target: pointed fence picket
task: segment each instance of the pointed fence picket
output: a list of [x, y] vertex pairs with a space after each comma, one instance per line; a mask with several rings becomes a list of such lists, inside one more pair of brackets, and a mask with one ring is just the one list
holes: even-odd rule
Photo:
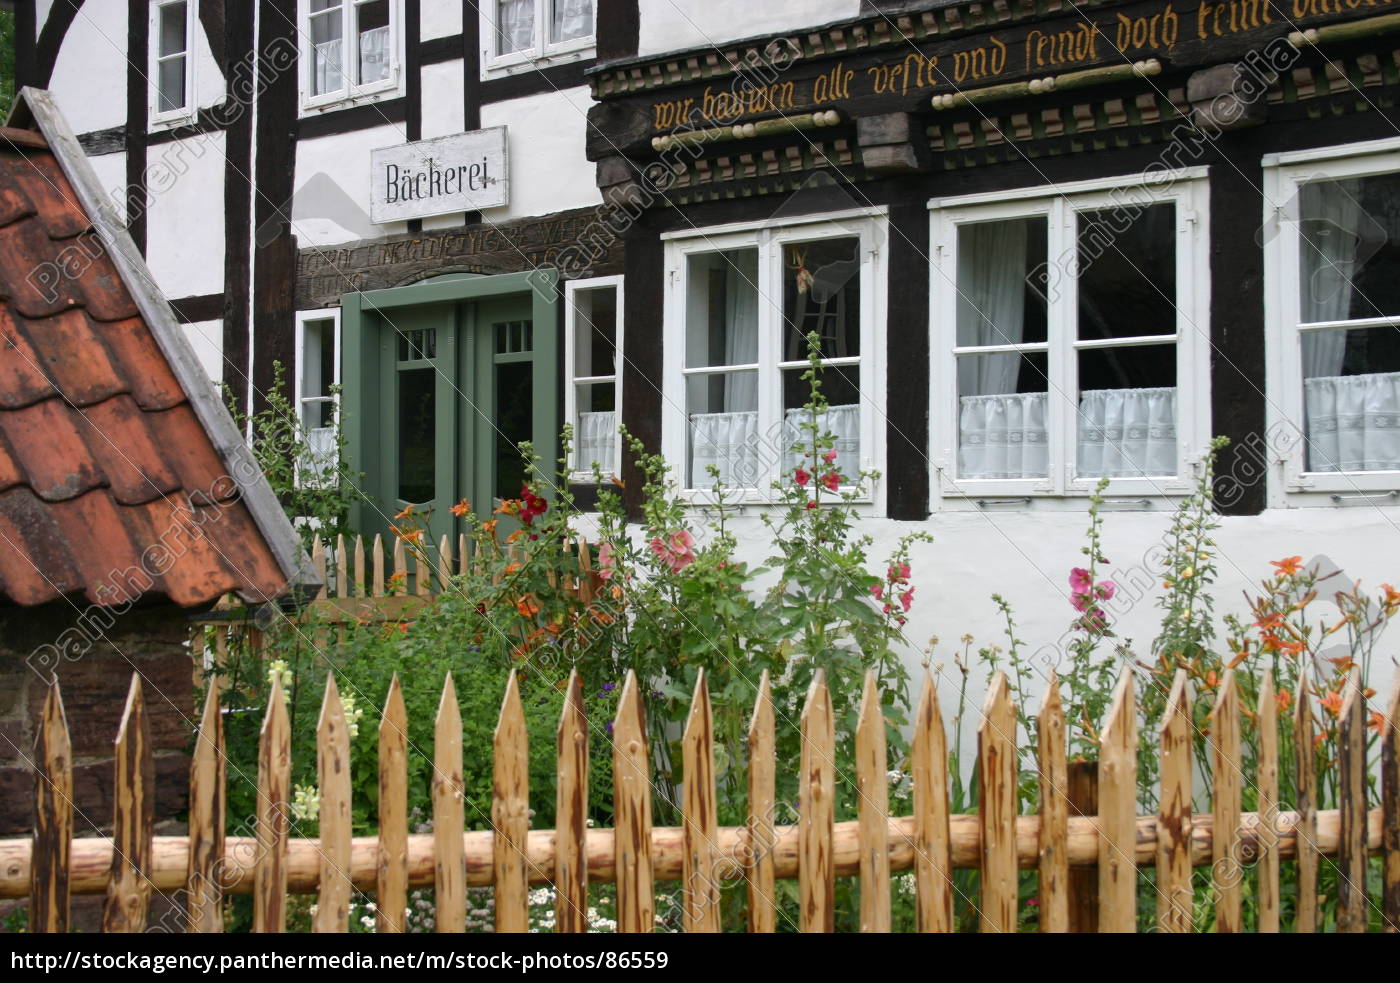
[[[683, 743], [683, 828], [652, 828], [650, 762], [639, 680], [628, 673], [612, 728], [615, 829], [588, 830], [588, 729], [579, 677], [571, 673], [557, 732], [557, 830], [530, 830], [526, 728], [518, 679], [508, 680], [492, 745], [495, 767], [489, 832], [465, 829], [462, 728], [454, 682], [445, 678], [433, 731], [433, 833], [409, 835], [405, 810], [409, 721], [395, 676], [380, 721], [378, 834], [351, 838], [348, 733], [336, 682], [328, 679], [316, 729], [321, 799], [319, 838], [289, 837], [290, 729], [281, 680], [273, 681], [260, 733], [254, 837], [226, 836], [222, 717], [217, 687], [207, 693], [191, 763], [189, 835], [154, 838], [151, 819], [152, 759], [141, 680], [134, 676], [117, 735], [112, 837], [71, 838], [71, 744], [58, 681], [46, 693], [36, 745], [37, 812], [32, 840], [0, 840], [0, 898], [29, 897], [34, 931], [63, 931], [70, 894], [106, 894], [105, 931], [144, 931], [151, 891], [188, 891], [189, 931], [219, 931], [224, 894], [252, 894], [255, 931], [283, 931], [289, 894], [319, 894], [313, 929], [344, 932], [353, 890], [375, 894], [381, 931], [402, 930], [408, 889], [434, 888], [439, 931], [463, 930], [468, 888], [493, 888], [498, 931], [527, 929], [529, 885], [555, 884], [558, 931], [586, 931], [591, 891], [602, 882], [615, 884], [620, 931], [652, 931], [657, 883], [679, 881], [686, 930], [718, 930], [723, 886], [746, 877], [749, 929], [830, 931], [836, 920], [835, 878], [859, 878], [859, 926], [867, 932], [891, 929], [891, 875], [912, 871], [920, 931], [951, 931], [958, 909], [951, 881], [956, 868], [982, 871], [978, 896], [959, 895], [986, 931], [1013, 931], [1033, 912], [1024, 899], [1025, 878], [1039, 878], [1036, 915], [1044, 931], [1063, 931], [1075, 900], [1067, 869], [1096, 869], [1102, 931], [1134, 931], [1141, 868], [1156, 865], [1157, 927], [1182, 932], [1194, 926], [1192, 869], [1207, 864], [1216, 928], [1315, 931], [1318, 859], [1334, 857], [1339, 873], [1338, 931], [1395, 930], [1400, 904], [1400, 682], [1385, 711], [1369, 716], [1358, 684], [1347, 685], [1332, 749], [1340, 759], [1338, 808], [1318, 812], [1309, 693], [1294, 696], [1297, 758], [1291, 765], [1300, 810], [1279, 813], [1278, 699], [1271, 676], [1260, 680], [1256, 709], [1245, 714], [1239, 678], [1232, 671], [1220, 679], [1209, 720], [1211, 814], [1192, 814], [1192, 720], [1184, 672], [1173, 681], [1157, 743], [1161, 803], [1155, 815], [1137, 816], [1137, 718], [1132, 675], [1122, 675], [1099, 731], [1099, 814], [1082, 818], [1044, 801], [1037, 815], [1017, 815], [1017, 716], [1005, 677], [993, 679], [978, 731], [979, 814], [951, 816], [945, 736], [932, 679], [924, 678], [910, 752], [914, 815], [889, 816], [883, 696], [873, 675], [865, 681], [855, 726], [853, 774], [838, 770], [835, 715], [824, 675], [816, 672], [804, 701], [796, 826], [775, 826], [774, 777], [794, 763], [775, 759], [773, 701], [767, 676], [761, 679], [748, 737], [749, 817], [744, 827], [718, 826], [715, 795], [716, 754], [708, 678], [698, 677]], [[1035, 722], [1039, 775], [1045, 799], [1066, 798], [1065, 721], [1053, 688]], [[1374, 728], [1380, 763], [1379, 804], [1367, 801], [1367, 728]], [[1285, 925], [1279, 864], [1291, 863], [1300, 893], [1292, 923]], [[857, 818], [836, 821], [837, 783], [855, 783]], [[1259, 759], [1246, 775], [1240, 745], [1244, 727], [1257, 728]], [[787, 911], [776, 901], [776, 881], [797, 880], [797, 911]], [[1250, 877], [1259, 903], [1248, 926], [1236, 894]], [[1365, 874], [1370, 857], [1380, 858], [1381, 894], [1368, 896]], [[1260, 811], [1241, 812], [1244, 787], [1255, 789]]]

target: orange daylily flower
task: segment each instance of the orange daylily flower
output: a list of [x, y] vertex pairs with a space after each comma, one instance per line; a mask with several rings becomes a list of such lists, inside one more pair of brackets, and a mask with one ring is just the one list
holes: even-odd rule
[[521, 616], [529, 618], [535, 616], [540, 610], [540, 604], [535, 600], [533, 595], [526, 595], [517, 601], [516, 605], [516, 609]]
[[1265, 631], [1280, 627], [1283, 623], [1283, 615], [1277, 611], [1266, 616], [1255, 622], [1255, 627]]
[[1344, 672], [1350, 670], [1355, 664], [1353, 660], [1350, 656], [1341, 656], [1327, 659], [1335, 665], [1336, 665], [1339, 672]]
[[1292, 694], [1286, 690], [1276, 693], [1275, 698], [1280, 712], [1285, 712], [1289, 710], [1293, 700]]
[[518, 562], [510, 562], [503, 570], [504, 575], [510, 575], [515, 573], [522, 569], [522, 565]]
[[1203, 684], [1207, 689], [1213, 689], [1217, 687], [1218, 683], [1217, 673], [1213, 670], [1209, 670], [1206, 675]]
[[1375, 730], [1379, 733], [1384, 726], [1386, 721], [1384, 715], [1381, 711], [1373, 711], [1370, 715], [1368, 727]]
[[466, 498], [462, 498], [457, 504], [451, 506], [450, 511], [453, 515], [460, 518], [465, 516], [471, 512], [471, 506]]
[[1292, 556], [1276, 561], [1270, 561], [1271, 565], [1276, 567], [1280, 575], [1289, 576], [1293, 576], [1300, 572], [1302, 568], [1302, 556]]
[[408, 505], [394, 517], [397, 520], [409, 517], [415, 514], [415, 508], [412, 504]]
[[1343, 705], [1343, 699], [1341, 695], [1338, 691], [1332, 690], [1320, 702], [1321, 706], [1334, 716], [1339, 716]]
[[1386, 583], [1381, 585], [1385, 593], [1384, 604], [1387, 608], [1392, 608], [1400, 605], [1400, 591], [1398, 591], [1390, 584]]

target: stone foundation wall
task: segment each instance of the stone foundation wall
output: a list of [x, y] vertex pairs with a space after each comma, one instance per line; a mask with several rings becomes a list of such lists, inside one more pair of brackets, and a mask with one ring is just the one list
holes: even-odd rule
[[[73, 748], [74, 837], [110, 834], [113, 817], [113, 748], [133, 671], [142, 675], [156, 780], [154, 814], [158, 836], [184, 832], [179, 817], [187, 805], [189, 754], [197, 721], [191, 660], [187, 646], [190, 630], [186, 611], [157, 606], [125, 614], [77, 660], [60, 660], [57, 669]], [[32, 757], [38, 720], [47, 691], [47, 681], [29, 665], [31, 655], [40, 645], [51, 644], [75, 623], [79, 610], [68, 604], [0, 611], [0, 837], [30, 836], [33, 826], [34, 784]], [[74, 923], [83, 926], [95, 899], [74, 899]]]

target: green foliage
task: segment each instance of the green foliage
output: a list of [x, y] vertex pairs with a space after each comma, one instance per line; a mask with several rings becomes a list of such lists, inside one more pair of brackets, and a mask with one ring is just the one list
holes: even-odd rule
[[285, 368], [281, 362], [273, 362], [274, 378], [266, 393], [266, 407], [250, 416], [240, 411], [237, 397], [225, 384], [224, 395], [240, 432], [252, 432], [254, 457], [283, 507], [299, 530], [307, 549], [318, 532], [325, 540], [350, 531], [347, 524], [350, 506], [359, 498], [360, 477], [346, 474], [346, 439], [338, 421], [333, 431], [330, 452], [317, 453], [289, 392]]

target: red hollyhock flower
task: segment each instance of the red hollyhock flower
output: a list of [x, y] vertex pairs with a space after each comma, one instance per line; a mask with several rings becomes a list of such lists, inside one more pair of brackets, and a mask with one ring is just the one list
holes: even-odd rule
[[798, 467], [794, 473], [794, 479], [799, 487], [806, 487], [811, 479], [811, 474], [802, 467]]

